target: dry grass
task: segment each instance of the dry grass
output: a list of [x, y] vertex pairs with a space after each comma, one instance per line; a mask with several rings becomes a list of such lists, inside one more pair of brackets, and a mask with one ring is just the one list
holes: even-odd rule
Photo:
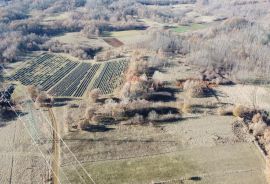
[[189, 114], [187, 113], [192, 113], [193, 112], [192, 105], [192, 104], [185, 102], [182, 107], [181, 111], [184, 113]]
[[197, 80], [188, 80], [184, 83], [183, 88], [185, 92], [186, 90], [187, 95], [190, 97], [197, 98], [204, 97], [206, 93], [208, 90], [207, 86], [203, 81]]
[[217, 114], [221, 116], [224, 116], [233, 115], [233, 108], [231, 107], [221, 107], [217, 109]]
[[91, 90], [88, 94], [88, 99], [87, 100], [91, 103], [96, 103], [99, 98], [101, 95], [102, 94], [100, 90], [98, 89], [95, 89]]
[[265, 171], [264, 171], [267, 183], [270, 183], [270, 164], [269, 157], [266, 162], [266, 166]]
[[261, 136], [263, 135], [266, 128], [267, 128], [267, 124], [265, 122], [261, 121], [257, 122], [259, 123], [252, 124], [251, 123], [250, 128], [253, 132], [253, 135], [256, 136]]
[[265, 141], [266, 144], [270, 144], [270, 128], [269, 127], [265, 129], [263, 137]]
[[85, 115], [84, 116], [86, 120], [91, 120], [95, 114], [96, 108], [94, 107], [88, 107], [85, 111]]
[[233, 115], [237, 117], [244, 118], [249, 112], [250, 114], [250, 109], [241, 105], [238, 105], [234, 107], [233, 110]]
[[128, 120], [124, 122], [121, 123], [124, 125], [141, 125], [146, 123], [146, 122], [143, 116], [138, 114], [137, 114], [132, 118], [131, 118]]
[[35, 101], [37, 98], [40, 92], [35, 86], [31, 85], [32, 86], [27, 86], [27, 91], [29, 94], [32, 100]]
[[252, 123], [258, 123], [262, 118], [261, 114], [260, 113], [256, 113], [258, 114], [253, 115], [252, 119]]

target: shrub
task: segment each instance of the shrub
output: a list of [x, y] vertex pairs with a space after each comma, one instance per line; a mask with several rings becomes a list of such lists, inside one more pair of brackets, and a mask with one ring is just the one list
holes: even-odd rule
[[88, 107], [85, 111], [85, 115], [84, 116], [86, 120], [91, 120], [95, 114], [96, 110], [94, 107]]
[[262, 118], [261, 114], [260, 113], [256, 113], [258, 114], [253, 115], [252, 120], [253, 123], [258, 123]]
[[192, 107], [193, 106], [189, 103], [185, 102], [182, 107], [182, 112], [185, 113], [192, 113], [193, 112]]
[[183, 88], [184, 90], [185, 91], [186, 91], [188, 96], [191, 97], [196, 97], [194, 98], [200, 97], [204, 97], [208, 90], [207, 86], [201, 81], [197, 80], [187, 80], [184, 84]]
[[233, 113], [233, 111], [232, 107], [220, 107], [219, 109], [218, 107], [217, 113], [218, 115], [223, 116], [232, 115]]
[[135, 114], [135, 116], [125, 122], [123, 122], [123, 124], [128, 125], [141, 125], [145, 123], [145, 120], [143, 116], [138, 114]]
[[154, 121], [158, 120], [159, 116], [156, 111], [152, 110], [154, 111], [149, 112], [148, 115], [147, 119], [150, 121]]
[[73, 118], [71, 113], [66, 109], [65, 113], [64, 114], [64, 120], [65, 124], [69, 127], [74, 125], [75, 121], [74, 118]]
[[99, 98], [101, 95], [102, 94], [100, 90], [98, 89], [94, 89], [90, 91], [88, 95], [88, 99], [90, 103], [96, 103]]
[[82, 130], [84, 130], [88, 128], [90, 124], [88, 120], [83, 120], [79, 122], [79, 127], [78, 128]]
[[265, 129], [263, 137], [265, 141], [266, 144], [270, 144], [270, 128], [269, 127]]
[[36, 101], [37, 106], [42, 107], [44, 107], [52, 104], [53, 100], [53, 98], [52, 98], [45, 93], [46, 92], [42, 92], [37, 96]]
[[233, 110], [233, 115], [237, 117], [243, 118], [248, 114], [250, 113], [250, 110], [247, 108], [241, 105], [238, 105], [234, 107]]
[[30, 96], [33, 101], [37, 101], [36, 100], [40, 92], [35, 86], [31, 85], [32, 86], [27, 86], [27, 90]]
[[173, 120], [177, 120], [181, 118], [181, 114], [174, 114], [170, 112], [169, 113], [161, 116], [159, 118], [160, 121]]
[[263, 135], [264, 132], [267, 127], [267, 124], [265, 122], [261, 121], [257, 122], [259, 123], [253, 124], [255, 126], [252, 126], [253, 135], [255, 136], [259, 136]]

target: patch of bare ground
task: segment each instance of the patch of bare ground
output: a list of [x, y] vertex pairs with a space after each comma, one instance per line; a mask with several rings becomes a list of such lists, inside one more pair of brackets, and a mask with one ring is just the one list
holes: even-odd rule
[[116, 38], [104, 38], [104, 41], [110, 45], [114, 47], [119, 47], [123, 45], [124, 45], [121, 41]]

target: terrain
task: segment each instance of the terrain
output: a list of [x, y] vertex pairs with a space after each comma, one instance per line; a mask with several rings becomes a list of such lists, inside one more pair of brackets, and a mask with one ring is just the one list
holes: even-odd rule
[[[1, 157], [0, 176], [0, 183], [21, 184], [35, 183], [72, 184], [82, 183], [105, 184], [150, 184], [181, 183], [266, 184], [270, 182], [269, 174], [270, 132], [270, 74], [270, 43], [269, 28], [270, 6], [269, 1], [259, 0], [222, 1], [218, 0], [116, 0], [80, 0], [0, 1], [0, 153]], [[12, 85], [16, 89], [11, 95], [4, 92]], [[12, 98], [4, 98], [4, 93]]]

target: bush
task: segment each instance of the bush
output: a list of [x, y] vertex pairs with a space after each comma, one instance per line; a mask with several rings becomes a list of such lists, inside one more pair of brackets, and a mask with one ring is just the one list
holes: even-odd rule
[[90, 91], [88, 95], [88, 99], [90, 103], [96, 103], [100, 96], [101, 96], [102, 92], [98, 89], [94, 89]]
[[27, 86], [27, 90], [30, 95], [30, 96], [33, 101], [37, 101], [36, 100], [40, 92], [35, 86], [31, 85], [32, 86]]
[[252, 123], [258, 123], [261, 119], [262, 121], [262, 117], [260, 113], [256, 113], [258, 114], [253, 115], [252, 119]]
[[193, 112], [192, 105], [189, 103], [185, 102], [182, 107], [182, 112], [184, 113], [188, 113], [186, 114], [191, 113]]
[[94, 107], [88, 107], [85, 111], [85, 115], [84, 116], [86, 120], [91, 120], [95, 114], [96, 110], [96, 108]]
[[233, 111], [232, 107], [220, 107], [219, 109], [218, 107], [217, 113], [218, 115], [223, 116], [233, 115]]
[[254, 137], [255, 136], [259, 136], [263, 135], [264, 132], [267, 127], [267, 124], [265, 122], [261, 121], [257, 122], [259, 123], [253, 124], [254, 126], [252, 128]]
[[263, 138], [264, 138], [266, 144], [270, 144], [270, 128], [269, 127], [265, 129]]
[[145, 123], [145, 120], [143, 116], [138, 114], [135, 114], [135, 116], [125, 122], [122, 123], [125, 125], [141, 125]]
[[237, 117], [243, 118], [247, 116], [250, 112], [250, 109], [245, 107], [241, 105], [238, 105], [234, 107], [233, 110], [233, 115]]
[[53, 98], [48, 95], [44, 92], [41, 92], [37, 97], [35, 103], [36, 101], [37, 106], [41, 107], [45, 107], [51, 105], [52, 105], [53, 101]]
[[150, 121], [157, 121], [159, 118], [159, 116], [156, 111], [153, 111], [149, 112], [147, 119]]
[[203, 81], [195, 80], [187, 80], [184, 84], [183, 88], [186, 92], [189, 97], [191, 97], [198, 98], [203, 97], [208, 93], [208, 89], [207, 85], [202, 82]]

